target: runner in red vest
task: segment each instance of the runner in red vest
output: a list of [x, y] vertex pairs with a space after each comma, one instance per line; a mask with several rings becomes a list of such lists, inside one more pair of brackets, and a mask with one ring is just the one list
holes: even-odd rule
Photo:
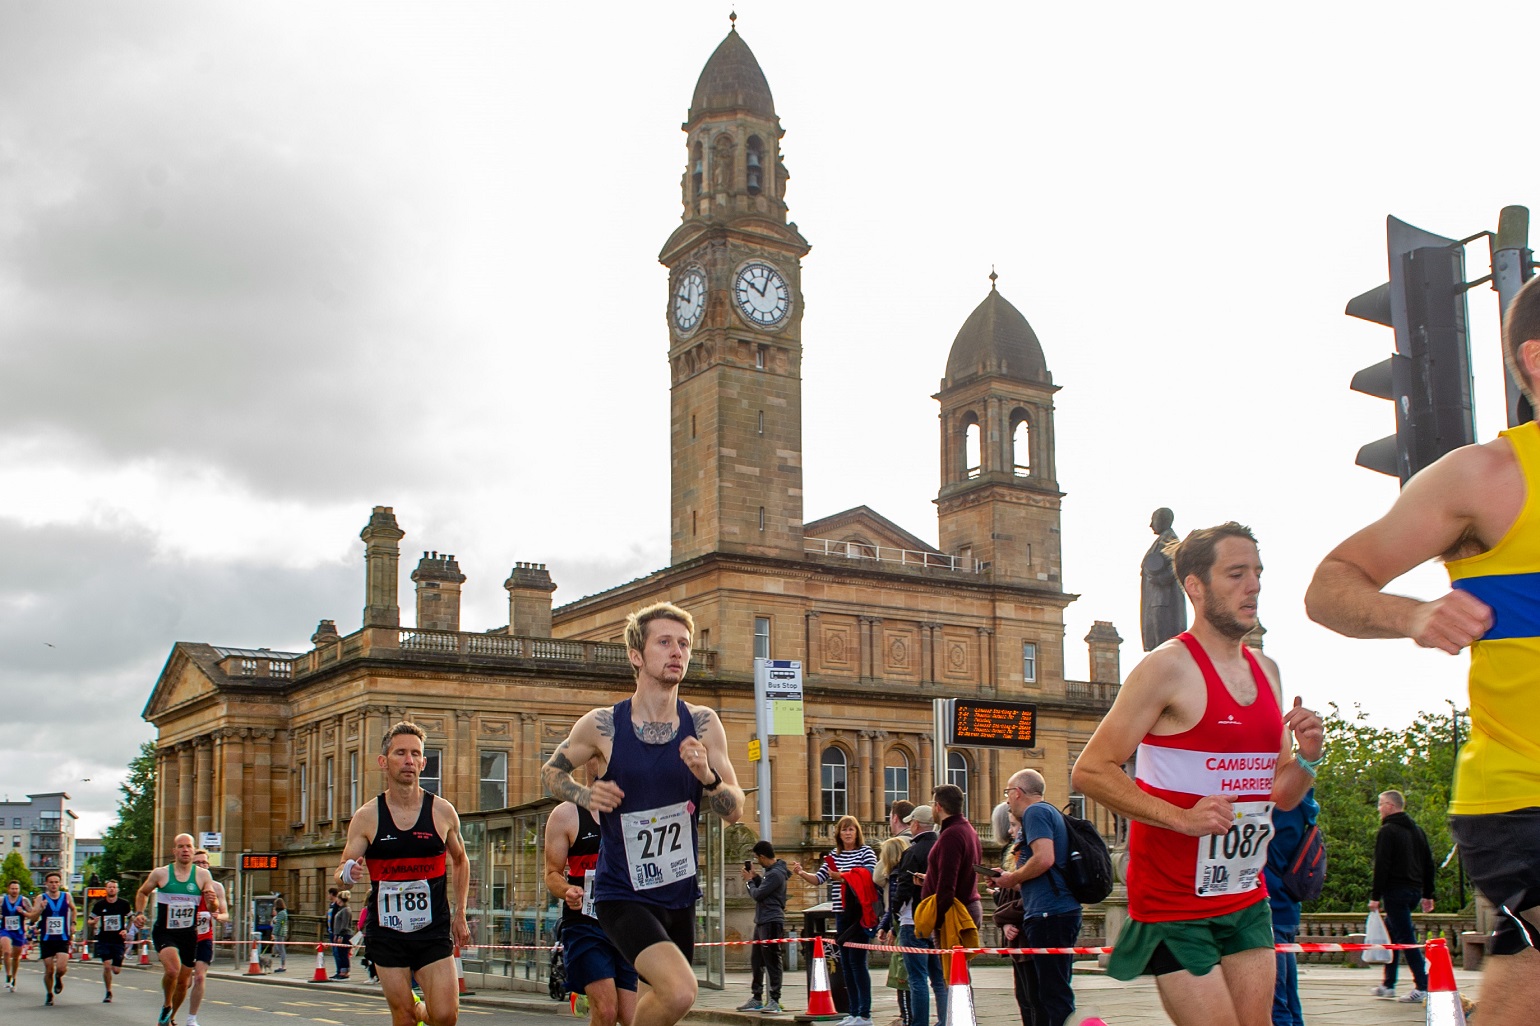
[[[1274, 805], [1292, 809], [1310, 788], [1322, 752], [1323, 724], [1297, 697], [1285, 715], [1277, 664], [1242, 643], [1256, 625], [1262, 566], [1251, 530], [1231, 522], [1191, 533], [1174, 548], [1174, 569], [1197, 613], [1192, 630], [1162, 644], [1138, 663], [1075, 765], [1073, 786], [1105, 807], [1131, 820], [1127, 877], [1130, 919], [1118, 935], [1108, 969], [1119, 980], [1154, 974], [1166, 1013], [1180, 1026], [1269, 1026], [1275, 971], [1272, 925], [1263, 876]], [[1137, 753], [1137, 777], [1131, 781], [1121, 767]]]

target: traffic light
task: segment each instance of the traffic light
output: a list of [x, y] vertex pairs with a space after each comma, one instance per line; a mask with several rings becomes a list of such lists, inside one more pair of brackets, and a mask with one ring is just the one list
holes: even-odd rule
[[1346, 314], [1394, 328], [1396, 353], [1386, 360], [1355, 373], [1351, 389], [1394, 401], [1396, 433], [1361, 447], [1356, 465], [1397, 477], [1402, 483], [1449, 451], [1474, 441], [1463, 245], [1388, 216], [1387, 232], [1390, 281], [1349, 301]]

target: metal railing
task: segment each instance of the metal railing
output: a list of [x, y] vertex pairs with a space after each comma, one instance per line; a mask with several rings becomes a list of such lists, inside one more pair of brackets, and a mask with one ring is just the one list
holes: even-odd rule
[[953, 556], [921, 550], [911, 550], [852, 541], [839, 541], [806, 537], [804, 541], [804, 553], [810, 555], [855, 560], [869, 560], [919, 569], [938, 569], [968, 573], [980, 573], [985, 565], [972, 557]]

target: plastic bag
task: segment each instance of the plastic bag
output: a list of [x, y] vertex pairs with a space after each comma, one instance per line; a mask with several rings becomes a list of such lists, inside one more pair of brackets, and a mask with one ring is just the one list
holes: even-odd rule
[[[1379, 910], [1371, 910], [1366, 918], [1365, 933], [1365, 944], [1388, 944], [1392, 942]], [[1362, 952], [1362, 959], [1365, 963], [1378, 964], [1390, 964], [1395, 958], [1394, 951], [1386, 949], [1371, 949]]]

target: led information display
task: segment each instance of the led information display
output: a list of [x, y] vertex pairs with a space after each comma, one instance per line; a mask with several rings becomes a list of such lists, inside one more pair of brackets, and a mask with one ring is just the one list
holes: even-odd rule
[[242, 853], [241, 858], [241, 870], [249, 871], [278, 870], [279, 855], [275, 853]]
[[952, 700], [948, 719], [947, 744], [978, 747], [1025, 749], [1035, 747], [1036, 705], [1031, 703], [961, 699]]

